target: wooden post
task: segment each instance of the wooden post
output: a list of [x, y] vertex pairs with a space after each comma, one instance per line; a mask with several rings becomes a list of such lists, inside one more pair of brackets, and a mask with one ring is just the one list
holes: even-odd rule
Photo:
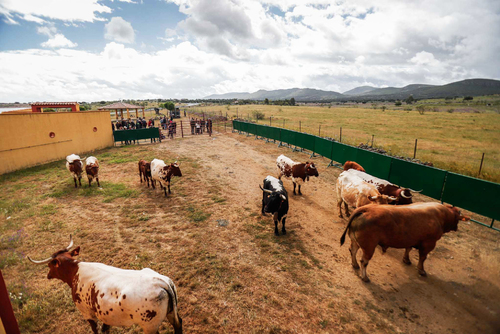
[[418, 139], [415, 139], [414, 155], [413, 159], [417, 158], [416, 157], [417, 145]]
[[482, 157], [479, 170], [478, 175], [479, 178], [482, 168], [484, 159], [485, 153], [484, 154], [483, 152]]
[[181, 135], [183, 139], [183, 128], [182, 119], [180, 122], [181, 131]]
[[372, 135], [371, 147], [373, 147], [374, 137], [374, 135]]
[[301, 132], [301, 121], [299, 121], [299, 132]]
[[271, 125], [272, 123], [272, 117], [268, 118], [270, 119], [270, 126], [273, 126]]
[[318, 136], [321, 137], [321, 123], [319, 126], [319, 131]]
[[340, 138], [339, 142], [342, 142], [342, 127], [340, 127]]
[[142, 108], [142, 113], [144, 119], [145, 117], [145, 108]]
[[285, 128], [285, 119], [283, 119], [283, 128]]
[[127, 111], [127, 119], [131, 118], [130, 117], [130, 113], [128, 108], [126, 109]]

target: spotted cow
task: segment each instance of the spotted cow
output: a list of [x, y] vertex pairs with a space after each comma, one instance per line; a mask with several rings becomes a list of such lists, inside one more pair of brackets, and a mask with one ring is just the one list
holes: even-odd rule
[[89, 188], [91, 185], [91, 181], [95, 178], [96, 181], [99, 188], [100, 187], [99, 178], [99, 174], [98, 176], [99, 170], [99, 164], [98, 159], [92, 156], [91, 156], [86, 159], [85, 164], [85, 168], [89, 183]]
[[76, 155], [77, 154], [72, 154], [66, 157], [66, 167], [73, 177], [75, 185], [75, 188], [77, 188], [77, 179], [80, 186], [81, 186], [81, 181], [83, 169], [83, 165], [80, 156]]
[[289, 158], [281, 154], [276, 161], [278, 172], [278, 180], [283, 176], [287, 178], [291, 178], [294, 188], [293, 192], [296, 196], [296, 186], [298, 183], [298, 194], [302, 196], [301, 189], [301, 185], [307, 181], [309, 181], [309, 177], [312, 176], [318, 177], [319, 173], [313, 162], [304, 162], [306, 163], [295, 162]]
[[103, 321], [102, 332], [107, 332], [111, 326], [122, 326], [126, 327], [136, 324], [142, 328], [145, 334], [158, 334], [158, 329], [165, 318], [173, 325], [175, 334], [182, 334], [182, 320], [178, 313], [177, 300], [177, 290], [172, 280], [148, 268], [140, 270], [125, 270], [100, 263], [80, 262], [74, 258], [80, 253], [80, 247], [76, 247], [72, 251], [73, 241], [70, 235], [70, 242], [69, 246], [55, 253], [50, 257], [41, 261], [35, 261], [28, 256], [29, 260], [36, 264], [43, 264], [48, 263], [49, 268], [48, 279], [57, 278], [69, 285], [75, 306], [89, 323], [94, 334], [98, 333], [97, 320]]

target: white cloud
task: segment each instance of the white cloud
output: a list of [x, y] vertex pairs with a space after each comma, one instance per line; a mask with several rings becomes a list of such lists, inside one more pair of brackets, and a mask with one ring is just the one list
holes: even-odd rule
[[72, 42], [68, 39], [62, 34], [57, 32], [57, 30], [53, 24], [37, 28], [37, 33], [45, 35], [50, 39], [45, 42], [41, 43], [41, 46], [47, 48], [65, 48], [63, 47], [74, 48], [79, 44]]
[[415, 64], [418, 65], [431, 65], [435, 66], [440, 64], [439, 63], [435, 58], [433, 54], [425, 51], [424, 51], [417, 53], [414, 57], [410, 59], [410, 62]]
[[133, 28], [131, 24], [120, 17], [113, 17], [110, 22], [105, 25], [105, 33], [104, 37], [107, 39], [112, 40], [119, 42], [126, 43], [133, 43], [135, 38], [135, 33]]
[[41, 44], [42, 47], [51, 48], [61, 48], [66, 47], [73, 48], [77, 46], [79, 44], [75, 43], [74, 43], [67, 39], [64, 35], [60, 34], [56, 34], [47, 41]]
[[2, 0], [0, 4], [0, 13], [6, 15], [7, 19], [14, 14], [19, 14], [20, 18], [31, 21], [36, 20], [43, 20], [39, 17], [44, 17], [48, 19], [54, 19], [66, 21], [77, 21], [92, 22], [98, 20], [103, 20], [97, 15], [101, 13], [111, 13], [111, 8], [98, 3], [100, 0], [53, 0], [49, 1], [31, 0]]

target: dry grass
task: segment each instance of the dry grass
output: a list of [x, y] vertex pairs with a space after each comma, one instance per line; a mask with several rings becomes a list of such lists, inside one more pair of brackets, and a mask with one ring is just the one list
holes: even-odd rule
[[354, 145], [362, 143], [370, 144], [374, 134], [374, 146], [382, 148], [392, 154], [413, 157], [415, 139], [418, 139], [417, 159], [432, 162], [436, 167], [471, 176], [477, 177], [482, 156], [485, 152], [485, 158], [480, 178], [500, 183], [500, 114], [493, 112], [472, 113], [462, 112], [425, 112], [422, 116], [414, 107], [412, 111], [374, 108], [367, 104], [348, 107], [336, 106], [328, 107], [288, 106], [254, 105], [205, 107], [201, 110], [227, 113], [231, 116], [237, 116], [255, 121], [252, 116], [255, 111], [265, 114], [265, 119], [259, 123], [292, 129], [317, 135], [326, 136], [340, 140], [340, 130], [342, 126], [342, 142]]
[[[497, 274], [500, 267], [498, 233], [475, 225], [463, 224], [459, 232], [445, 236], [427, 262], [428, 279], [419, 279], [415, 267], [401, 266], [402, 251], [390, 249], [386, 255], [376, 254], [370, 265], [371, 285], [364, 284], [350, 267], [347, 247], [340, 248], [338, 241], [346, 222], [336, 218], [334, 184], [339, 170], [320, 168], [320, 176], [303, 187], [304, 196], [292, 196], [286, 236], [274, 237], [271, 218], [260, 216], [261, 192], [257, 186], [267, 174], [274, 174], [275, 157], [283, 153], [296, 160], [305, 159], [306, 155], [247, 137], [229, 134], [212, 137], [197, 137], [164, 142], [158, 145], [125, 146], [94, 152], [100, 160], [102, 190], [84, 187], [75, 189], [72, 180], [61, 161], [0, 176], [0, 263], [22, 333], [91, 333], [90, 328], [73, 305], [69, 288], [59, 281], [46, 279], [47, 267], [33, 265], [25, 260], [27, 254], [39, 260], [66, 245], [70, 233], [81, 248], [81, 260], [102, 263], [130, 269], [148, 267], [172, 278], [178, 287], [180, 312], [186, 333], [307, 333], [470, 332], [493, 333], [498, 329], [500, 291]], [[136, 162], [141, 158], [150, 159], [155, 157], [171, 162], [179, 157], [183, 178], [173, 178], [171, 195], [168, 199], [158, 190], [154, 191], [139, 182]], [[138, 326], [128, 329], [112, 328], [111, 333], [140, 333]], [[165, 321], [160, 333], [172, 333], [172, 327]], [[328, 160], [317, 158], [318, 166], [326, 166]], [[220, 226], [218, 220], [229, 221], [228, 226]]]

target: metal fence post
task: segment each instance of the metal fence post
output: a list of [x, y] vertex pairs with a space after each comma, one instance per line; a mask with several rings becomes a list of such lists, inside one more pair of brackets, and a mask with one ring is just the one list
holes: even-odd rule
[[485, 153], [484, 154], [483, 152], [482, 157], [479, 170], [478, 175], [479, 178], [482, 168], [484, 159]]

